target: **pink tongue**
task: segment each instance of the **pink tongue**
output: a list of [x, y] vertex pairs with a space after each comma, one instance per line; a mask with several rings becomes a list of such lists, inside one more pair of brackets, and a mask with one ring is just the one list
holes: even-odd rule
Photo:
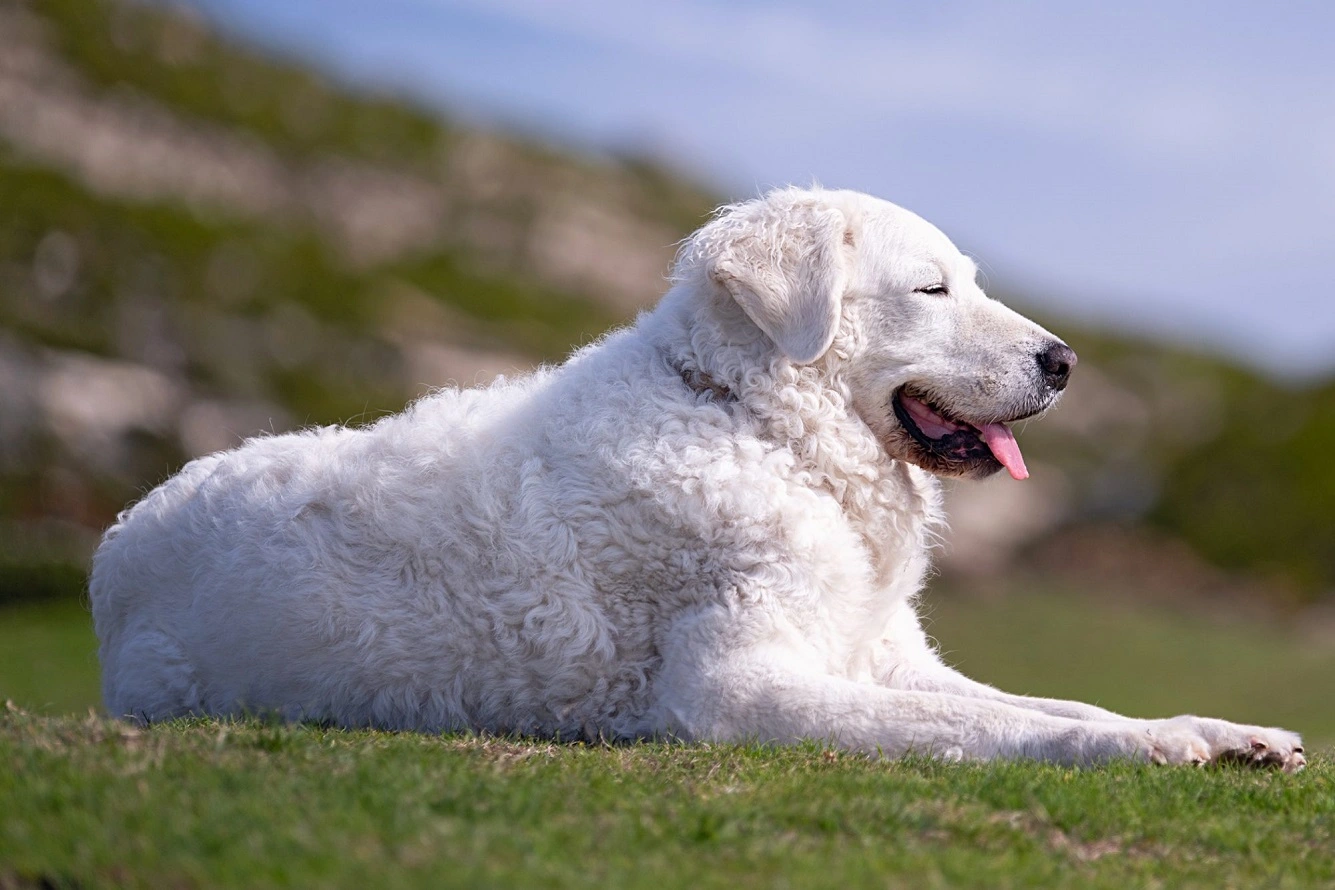
[[1025, 480], [1029, 475], [1017, 442], [1012, 432], [1006, 425], [999, 423], [981, 425], [980, 431], [985, 442], [995, 457], [1008, 471], [1014, 480]]

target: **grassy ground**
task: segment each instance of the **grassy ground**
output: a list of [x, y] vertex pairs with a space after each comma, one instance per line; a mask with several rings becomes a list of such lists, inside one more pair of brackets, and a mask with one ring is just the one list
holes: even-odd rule
[[1236, 770], [1158, 769], [1125, 765], [1079, 771], [1033, 765], [948, 765], [925, 762], [878, 763], [813, 747], [798, 750], [653, 744], [604, 748], [515, 740], [420, 736], [203, 721], [139, 730], [85, 715], [96, 700], [97, 672], [87, 614], [76, 604], [33, 604], [0, 610], [0, 694], [24, 707], [0, 714], [0, 889], [15, 886], [673, 886], [1152, 886], [1179, 887], [1324, 886], [1335, 882], [1335, 767], [1328, 746], [1335, 737], [1327, 704], [1335, 698], [1335, 654], [1273, 625], [1210, 621], [1050, 595], [977, 602], [938, 596], [931, 608], [935, 635], [971, 673], [1015, 690], [1080, 697], [1137, 713], [1199, 712], [1284, 725], [1307, 733], [1313, 766], [1297, 776]]
[[470, 887], [867, 886], [1302, 887], [1335, 883], [1330, 843], [1335, 816], [1335, 768], [1323, 757], [1300, 775], [1117, 766], [1081, 771], [1031, 765], [945, 765], [922, 761], [881, 763], [823, 750], [650, 744], [605, 748], [508, 740], [332, 731], [303, 727], [193, 722], [140, 731], [92, 718], [48, 718], [9, 713], [0, 724], [0, 886], [466, 886]]

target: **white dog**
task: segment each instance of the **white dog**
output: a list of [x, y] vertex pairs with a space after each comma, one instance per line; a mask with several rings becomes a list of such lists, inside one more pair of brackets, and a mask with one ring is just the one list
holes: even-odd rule
[[1079, 765], [1120, 757], [1177, 764], [1231, 759], [1301, 768], [1301, 740], [1288, 732], [1191, 717], [1142, 722], [1079, 703], [1011, 696], [966, 678], [940, 662], [913, 610], [941, 514], [938, 476], [1028, 475], [1008, 423], [1044, 411], [1063, 390], [1076, 355], [1052, 334], [983, 295], [972, 263], [936, 228], [897, 206], [853, 192], [787, 189], [724, 210], [686, 243], [659, 307], [558, 366], [481, 390], [443, 390], [365, 429], [327, 428], [264, 438], [195, 461], [120, 517], [98, 550], [90, 587], [109, 711], [143, 720], [262, 711], [344, 725], [430, 730], [478, 729], [547, 735], [779, 741], [814, 739], [889, 756], [913, 751], [955, 759], [1029, 758]]

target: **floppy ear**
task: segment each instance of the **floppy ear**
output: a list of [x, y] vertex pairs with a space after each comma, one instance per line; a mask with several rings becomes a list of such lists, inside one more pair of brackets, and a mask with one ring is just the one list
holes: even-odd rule
[[766, 202], [729, 227], [732, 237], [724, 238], [708, 267], [711, 278], [723, 285], [747, 315], [793, 363], [808, 364], [820, 358], [830, 347], [838, 324], [846, 275], [841, 250], [847, 220], [838, 210], [810, 202], [792, 202], [775, 206]]

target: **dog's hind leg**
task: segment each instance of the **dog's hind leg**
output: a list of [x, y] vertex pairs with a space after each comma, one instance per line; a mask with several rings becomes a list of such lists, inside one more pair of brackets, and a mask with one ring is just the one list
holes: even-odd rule
[[198, 688], [193, 667], [179, 643], [160, 630], [128, 631], [114, 652], [102, 652], [104, 671], [103, 684], [104, 700], [109, 714], [114, 717], [133, 719], [143, 723], [183, 716], [200, 711]]

